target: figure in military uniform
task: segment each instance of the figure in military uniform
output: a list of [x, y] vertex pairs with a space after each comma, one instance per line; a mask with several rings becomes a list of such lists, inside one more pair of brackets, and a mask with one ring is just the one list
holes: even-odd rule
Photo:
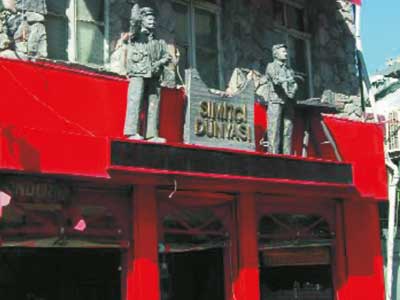
[[292, 139], [294, 115], [295, 97], [298, 86], [295, 80], [295, 75], [293, 70], [287, 65], [288, 57], [287, 46], [283, 44], [278, 44], [273, 46], [272, 50], [274, 59], [272, 63], [269, 63], [266, 69], [266, 73], [265, 78], [267, 86], [266, 99], [268, 106], [267, 112], [268, 122], [267, 136], [268, 152], [276, 154], [282, 153], [285, 154], [292, 154]]
[[[154, 31], [156, 23], [153, 9], [149, 7], [140, 8], [135, 2], [131, 12], [130, 27], [130, 40], [128, 45], [127, 58], [127, 74], [130, 80], [129, 84], [124, 134], [128, 139], [147, 139], [154, 142], [165, 142], [165, 138], [159, 137], [159, 128], [160, 92], [160, 83], [164, 67], [170, 62], [171, 58], [167, 51], [167, 47], [165, 41], [154, 38]], [[145, 136], [141, 136], [140, 119], [140, 114], [143, 110], [147, 112]], [[146, 98], [148, 103], [147, 109], [143, 106]]]

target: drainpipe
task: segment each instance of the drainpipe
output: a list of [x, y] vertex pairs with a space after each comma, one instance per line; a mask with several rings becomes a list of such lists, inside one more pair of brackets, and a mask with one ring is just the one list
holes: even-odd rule
[[362, 50], [361, 29], [361, 10], [360, 6], [356, 5], [353, 5], [354, 14], [355, 22], [355, 36], [357, 65], [359, 78], [360, 90], [361, 103], [362, 113], [365, 114], [365, 103], [364, 88], [364, 84], [362, 68], [361, 56]]
[[399, 174], [399, 166], [393, 163], [389, 156], [387, 151], [385, 151], [387, 157], [385, 159], [387, 167], [392, 171], [392, 175], [390, 179], [388, 190], [389, 203], [388, 220], [387, 250], [387, 257], [386, 280], [386, 300], [392, 300], [393, 269], [394, 244], [396, 233], [396, 225], [395, 227], [396, 219], [397, 187], [400, 179]]

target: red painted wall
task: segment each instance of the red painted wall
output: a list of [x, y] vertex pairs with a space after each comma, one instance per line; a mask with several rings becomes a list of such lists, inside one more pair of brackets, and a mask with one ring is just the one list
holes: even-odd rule
[[384, 159], [384, 136], [383, 127], [379, 124], [356, 121], [325, 115], [323, 119], [330, 131], [338, 147], [338, 149], [344, 161], [353, 163], [353, 170], [354, 182], [362, 197], [377, 198], [375, 199], [387, 200], [387, 177]]
[[[5, 169], [35, 172], [67, 174], [103, 177], [108, 177], [107, 169], [109, 162], [109, 139], [122, 137], [128, 81], [122, 78], [98, 74], [44, 62], [27, 62], [4, 59], [0, 59], [0, 78], [2, 85], [0, 120], [0, 168]], [[324, 119], [338, 144], [339, 149], [345, 161], [353, 164], [355, 183], [361, 197], [381, 200], [386, 198], [386, 176], [383, 158], [383, 137], [378, 125], [358, 122], [352, 122], [337, 118], [325, 117]], [[160, 133], [171, 143], [181, 143], [184, 119], [185, 96], [183, 90], [173, 90], [163, 89], [160, 122]], [[311, 156], [317, 157], [316, 146], [321, 149], [320, 158], [334, 160], [332, 146], [327, 143], [320, 124], [321, 116], [316, 114], [310, 123], [316, 139], [314, 144], [310, 143], [308, 151]], [[255, 116], [256, 142], [261, 139], [266, 126], [265, 107], [255, 103]], [[304, 121], [299, 115], [295, 122], [296, 127], [294, 139], [295, 153], [301, 154]]]
[[381, 300], [385, 299], [385, 295], [383, 269], [383, 259], [381, 254], [380, 235], [378, 209], [376, 204], [367, 204], [353, 201], [344, 203], [344, 230], [347, 279], [345, 283], [341, 286], [342, 296], [339, 300], [343, 299], [360, 300]]

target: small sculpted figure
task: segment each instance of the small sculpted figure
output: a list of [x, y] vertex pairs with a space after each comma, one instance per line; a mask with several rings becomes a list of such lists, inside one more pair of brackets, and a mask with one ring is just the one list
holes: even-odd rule
[[[160, 85], [162, 79], [163, 69], [170, 61], [171, 57], [167, 50], [166, 41], [154, 38], [154, 33], [156, 22], [153, 9], [149, 7], [140, 7], [135, 1], [131, 12], [130, 27], [130, 34], [127, 53], [127, 75], [129, 78], [129, 83], [127, 105], [124, 134], [127, 138], [132, 139], [140, 140], [145, 138], [153, 142], [165, 143], [165, 139], [159, 136]], [[141, 128], [140, 115], [143, 110], [147, 112], [146, 123], [146, 127], [144, 131], [144, 136], [141, 135]], [[147, 108], [143, 107], [147, 99]]]
[[278, 44], [273, 46], [272, 50], [273, 54], [273, 62], [267, 65], [265, 79], [267, 87], [266, 98], [268, 107], [267, 111], [268, 123], [268, 127], [266, 136], [268, 143], [268, 152], [276, 154], [282, 153], [285, 154], [292, 154], [292, 138], [295, 100], [295, 96], [298, 86], [295, 80], [295, 75], [293, 70], [287, 65], [288, 57], [287, 46], [283, 44]]

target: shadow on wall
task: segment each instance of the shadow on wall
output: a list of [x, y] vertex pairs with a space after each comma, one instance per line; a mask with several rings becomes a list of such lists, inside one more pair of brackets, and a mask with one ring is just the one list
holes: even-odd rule
[[26, 171], [40, 171], [40, 155], [38, 151], [27, 141], [23, 138], [17, 136], [19, 135], [15, 131], [14, 127], [10, 126], [9, 127], [2, 129], [3, 137], [8, 140], [8, 156], [19, 158], [16, 160], [21, 163], [22, 168]]

